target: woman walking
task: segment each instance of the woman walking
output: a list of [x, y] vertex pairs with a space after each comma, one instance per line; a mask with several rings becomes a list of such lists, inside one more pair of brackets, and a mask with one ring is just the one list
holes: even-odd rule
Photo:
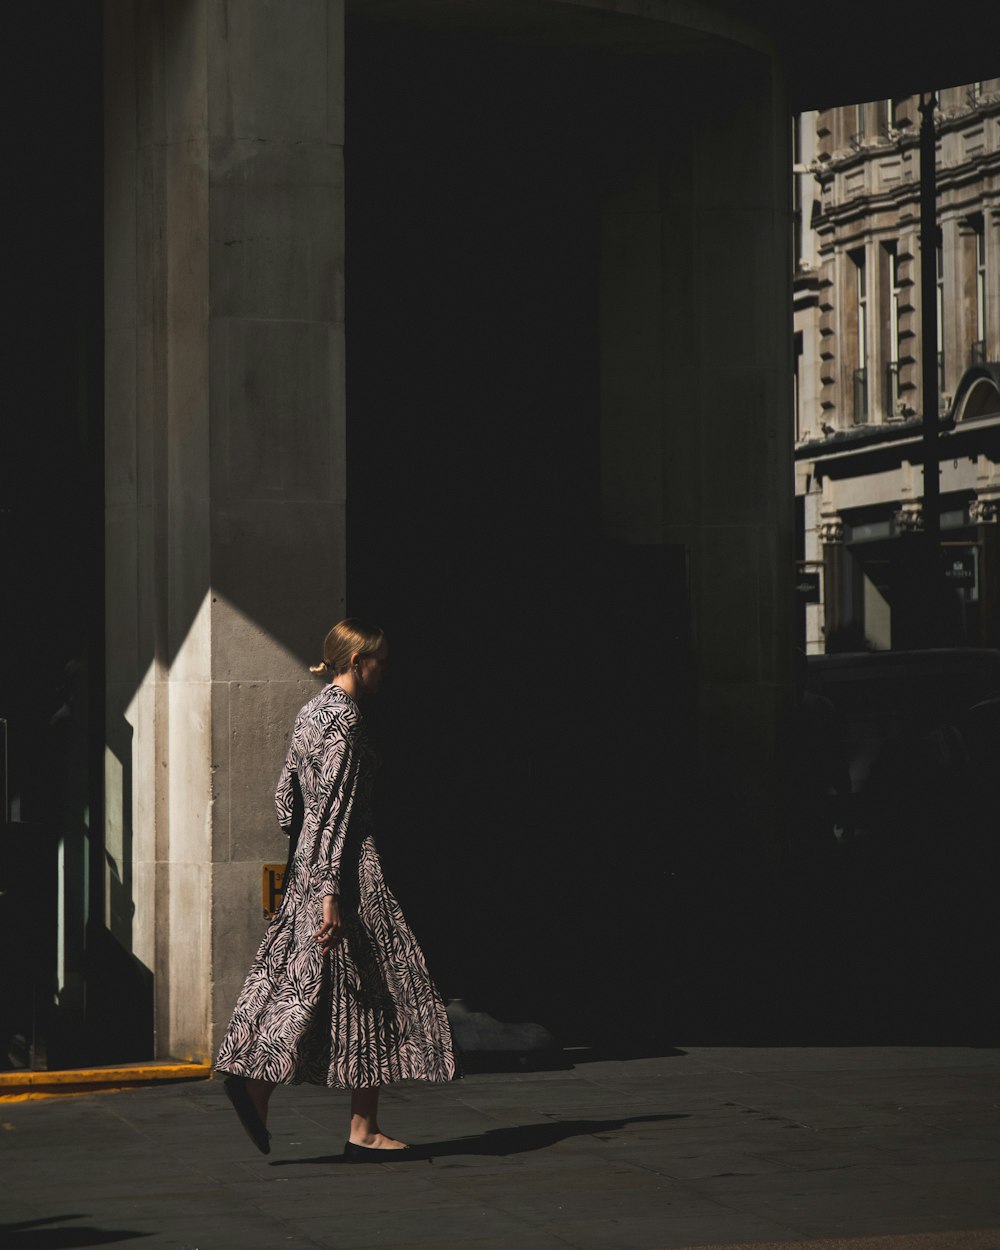
[[240, 995], [216, 1063], [237, 1114], [258, 1149], [269, 1154], [268, 1102], [275, 1085], [309, 1083], [351, 1089], [351, 1120], [344, 1156], [350, 1161], [371, 1160], [406, 1147], [380, 1130], [377, 1113], [380, 1086], [409, 1078], [443, 1082], [457, 1075], [451, 1035], [444, 1007], [396, 899], [386, 885], [373, 836], [370, 808], [375, 758], [365, 733], [359, 704], [377, 692], [388, 661], [388, 646], [382, 631], [350, 618], [334, 626], [325, 639], [323, 664], [311, 669], [332, 679], [297, 715], [275, 799], [279, 823], [289, 835], [301, 828], [284, 884], [283, 900], [264, 937]]

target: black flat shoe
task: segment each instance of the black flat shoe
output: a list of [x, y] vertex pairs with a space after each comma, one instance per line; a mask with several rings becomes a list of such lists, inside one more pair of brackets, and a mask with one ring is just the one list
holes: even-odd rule
[[246, 1087], [246, 1080], [241, 1076], [231, 1075], [226, 1077], [223, 1083], [225, 1091], [240, 1121], [251, 1140], [260, 1152], [266, 1155], [270, 1153], [270, 1135], [253, 1104]]
[[397, 1148], [386, 1148], [368, 1147], [347, 1141], [344, 1147], [344, 1162], [362, 1163], [383, 1162], [396, 1158], [406, 1158], [410, 1156], [410, 1151], [409, 1147]]

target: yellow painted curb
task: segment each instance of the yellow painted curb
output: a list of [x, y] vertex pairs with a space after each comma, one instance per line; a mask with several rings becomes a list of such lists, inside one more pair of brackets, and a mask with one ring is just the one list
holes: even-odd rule
[[164, 1061], [113, 1066], [51, 1071], [24, 1071], [0, 1072], [0, 1102], [17, 1101], [33, 1098], [112, 1090], [167, 1081], [205, 1079], [211, 1076], [213, 1066], [209, 1063], [180, 1063], [172, 1061]]

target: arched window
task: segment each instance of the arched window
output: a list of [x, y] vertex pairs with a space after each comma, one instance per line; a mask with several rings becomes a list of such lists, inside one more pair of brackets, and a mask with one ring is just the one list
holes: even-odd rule
[[983, 376], [973, 382], [963, 399], [956, 414], [956, 421], [967, 421], [990, 416], [1000, 416], [1000, 387], [992, 378]]

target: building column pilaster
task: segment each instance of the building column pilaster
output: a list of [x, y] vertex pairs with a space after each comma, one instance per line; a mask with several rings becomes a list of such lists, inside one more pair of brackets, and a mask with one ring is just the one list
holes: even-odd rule
[[292, 715], [314, 689], [305, 667], [344, 606], [343, 134], [342, 0], [311, 0], [298, 6], [221, 5], [205, 0], [169, 6], [106, 0], [106, 234], [105, 261], [107, 436], [107, 837], [119, 886], [114, 936], [154, 977], [157, 1055], [209, 1059], [261, 934], [261, 863], [284, 858], [271, 796]]
[[817, 536], [821, 546], [823, 565], [823, 630], [825, 650], [836, 649], [838, 637], [849, 627], [853, 607], [849, 581], [850, 571], [850, 555], [845, 546], [845, 530], [842, 518], [836, 514], [823, 514], [817, 527]]

